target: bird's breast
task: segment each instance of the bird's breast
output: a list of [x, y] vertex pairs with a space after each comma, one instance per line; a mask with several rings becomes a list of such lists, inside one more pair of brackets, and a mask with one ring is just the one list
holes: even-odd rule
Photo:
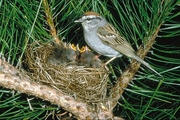
[[89, 47], [98, 53], [98, 54], [109, 57], [116, 57], [114, 56], [118, 57], [121, 57], [122, 55], [120, 53], [109, 46], [101, 42], [101, 41], [97, 35], [97, 30], [96, 30], [90, 29], [92, 30], [84, 30], [84, 34], [85, 40]]

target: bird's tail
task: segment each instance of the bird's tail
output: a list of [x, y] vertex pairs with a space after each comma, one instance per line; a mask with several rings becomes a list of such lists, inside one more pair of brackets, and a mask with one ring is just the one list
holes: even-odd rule
[[134, 54], [135, 55], [131, 58], [133, 58], [137, 61], [141, 63], [149, 69], [158, 75], [163, 78], [163, 76], [161, 75], [156, 71], [146, 62], [142, 59], [136, 55]]

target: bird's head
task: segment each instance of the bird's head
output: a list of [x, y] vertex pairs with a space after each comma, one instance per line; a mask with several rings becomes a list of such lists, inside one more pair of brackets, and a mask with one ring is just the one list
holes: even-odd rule
[[95, 12], [85, 12], [81, 18], [73, 22], [81, 23], [83, 26], [84, 27], [94, 28], [95, 27], [100, 27], [104, 25], [105, 23], [106, 25], [106, 20], [99, 14]]

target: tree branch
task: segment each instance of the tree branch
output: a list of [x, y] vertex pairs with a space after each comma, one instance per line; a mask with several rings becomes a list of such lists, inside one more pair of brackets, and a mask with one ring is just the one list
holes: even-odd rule
[[78, 119], [86, 119], [91, 120], [96, 118], [97, 119], [105, 119], [109, 118], [118, 120], [122, 120], [122, 118], [116, 117], [114, 118], [113, 114], [108, 111], [102, 109], [102, 110], [99, 109], [97, 114], [95, 114], [92, 112], [87, 110], [91, 109], [90, 106], [87, 106], [86, 103], [76, 100], [72, 97], [67, 95], [64, 93], [60, 91], [45, 85], [39, 84], [30, 80], [29, 77], [22, 73], [20, 71], [1, 59], [0, 60], [0, 86], [4, 87], [5, 88], [11, 89], [22, 92], [22, 93], [26, 93], [26, 94], [35, 96], [44, 100], [46, 100], [52, 103], [53, 104], [60, 106], [64, 109], [70, 112], [75, 115]]
[[54, 23], [52, 14], [50, 10], [49, 5], [47, 0], [43, 0], [43, 6], [45, 11], [46, 17], [46, 18], [50, 31], [51, 34], [54, 39], [55, 43], [60, 44], [61, 44], [61, 41], [57, 35], [57, 33]]

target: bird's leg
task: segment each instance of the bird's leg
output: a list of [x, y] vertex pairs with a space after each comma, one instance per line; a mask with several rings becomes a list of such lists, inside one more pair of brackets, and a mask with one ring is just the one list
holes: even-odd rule
[[116, 56], [112, 58], [105, 63], [104, 66], [107, 72], [109, 72], [109, 70], [107, 66], [108, 64], [116, 58]]
[[105, 63], [105, 67], [107, 65], [116, 58], [116, 56], [112, 58]]

